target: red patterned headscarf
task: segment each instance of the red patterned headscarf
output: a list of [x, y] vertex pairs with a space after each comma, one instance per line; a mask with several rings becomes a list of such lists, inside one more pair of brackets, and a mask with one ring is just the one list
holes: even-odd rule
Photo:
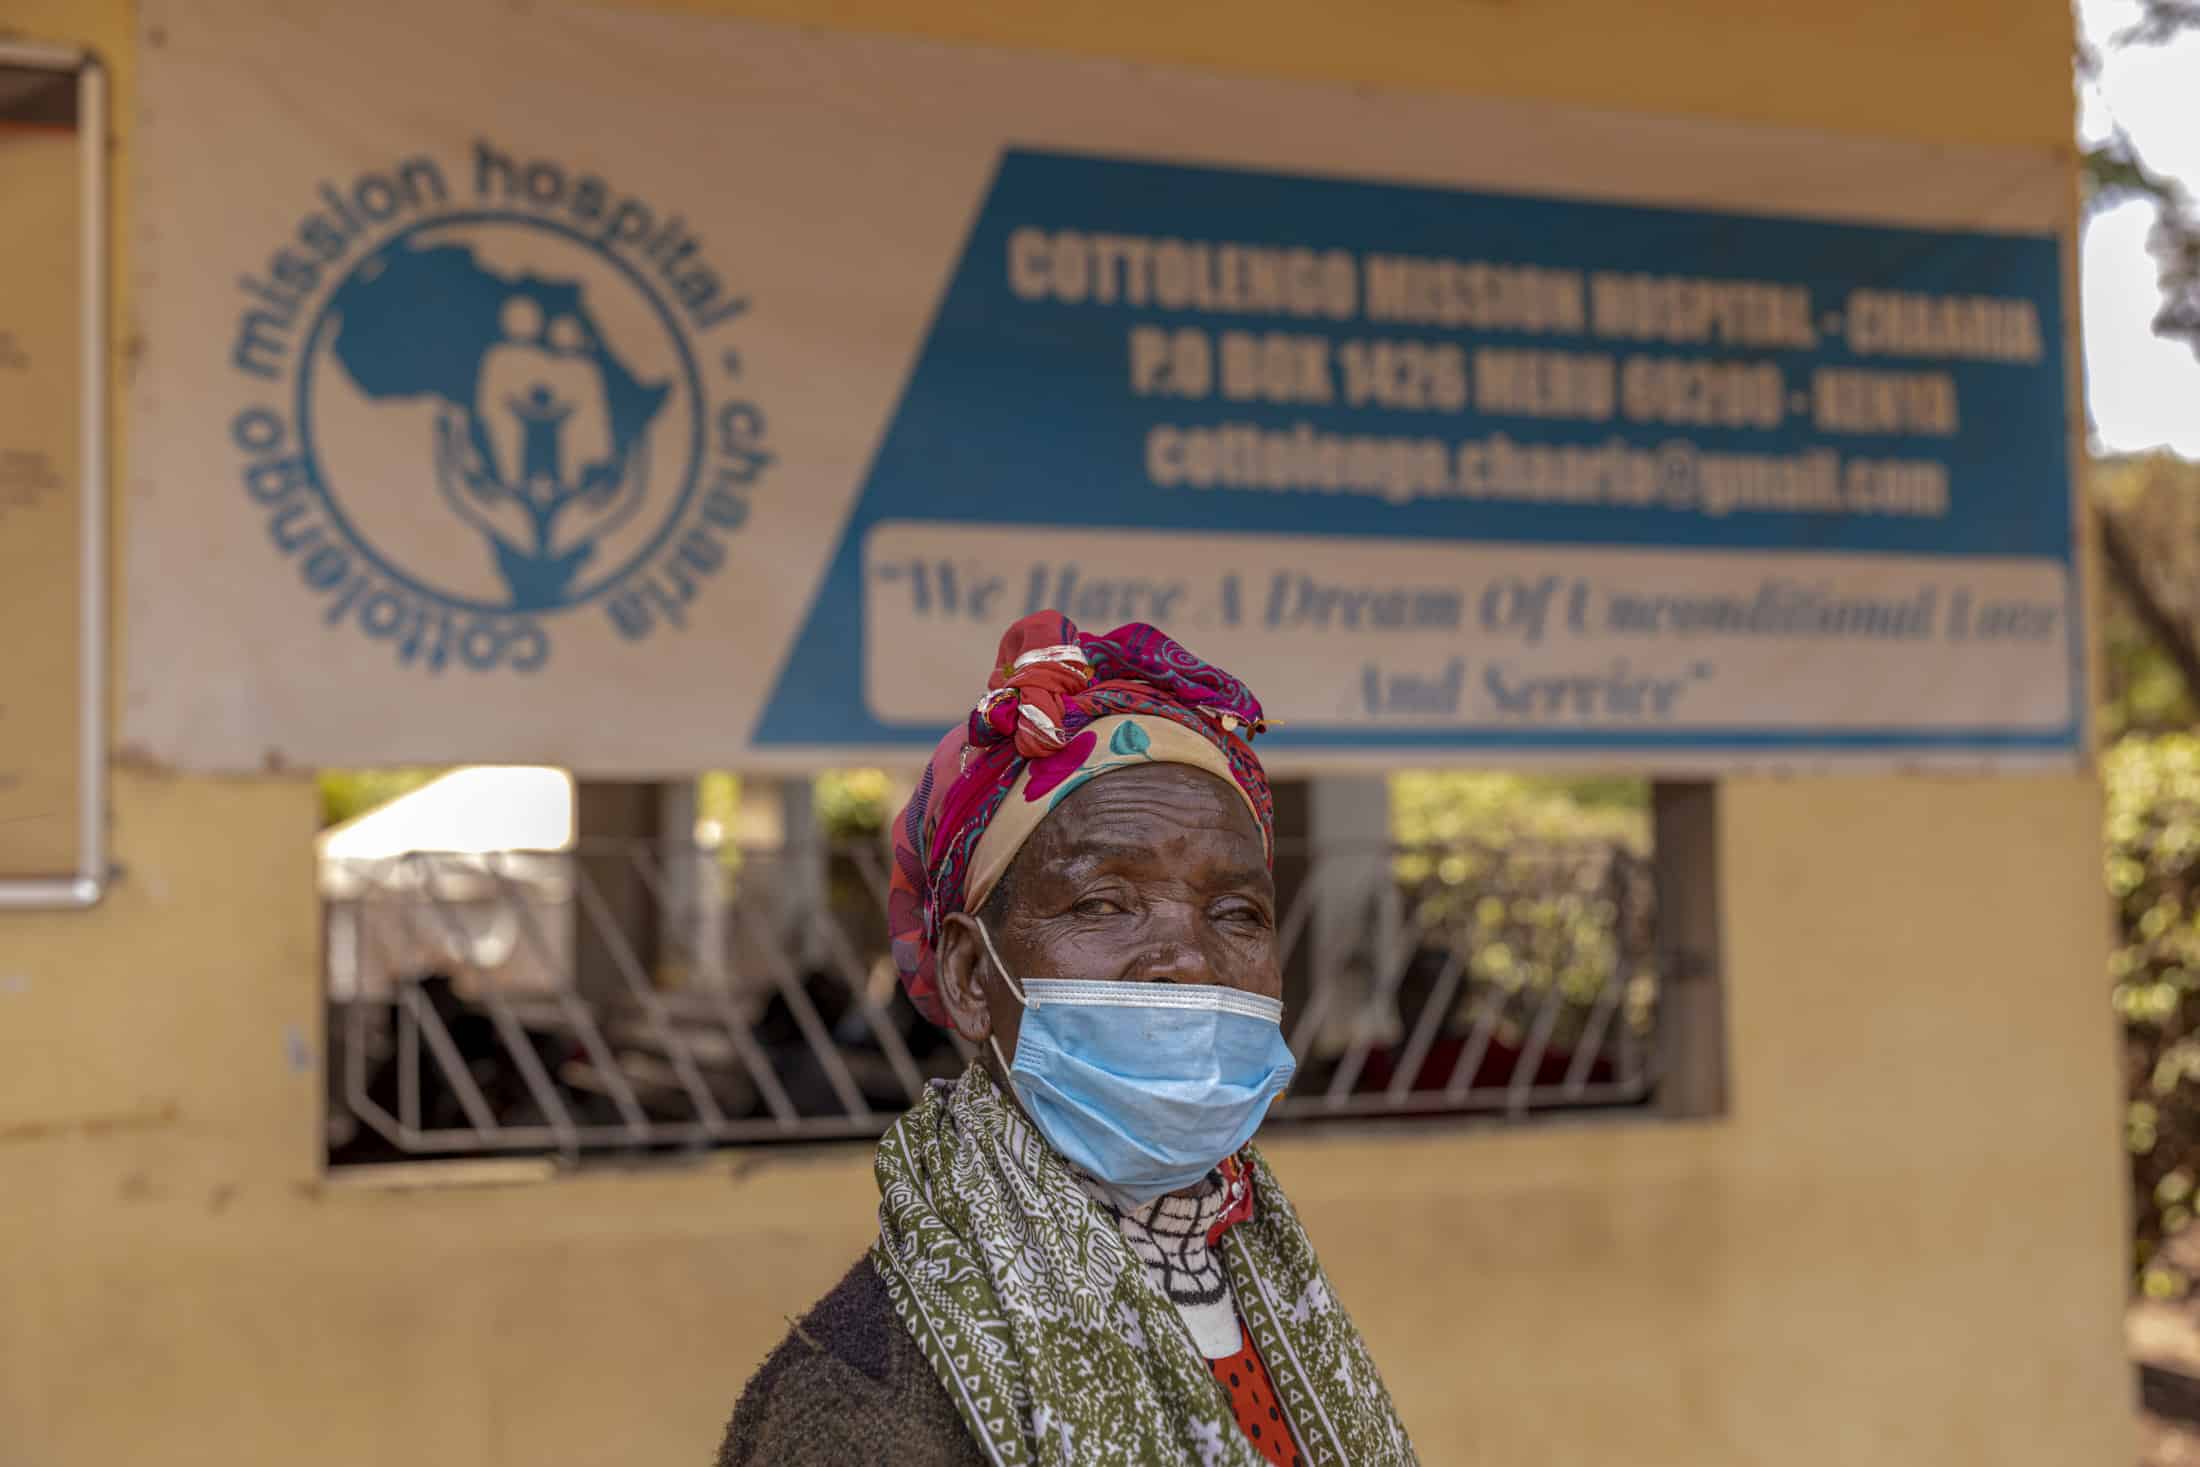
[[[1259, 823], [1270, 860], [1273, 854], [1273, 804], [1266, 778], [1248, 740], [1266, 728], [1260, 704], [1245, 685], [1147, 624], [1134, 622], [1103, 636], [1084, 635], [1059, 611], [1025, 616], [1004, 633], [988, 689], [965, 722], [943, 737], [892, 832], [894, 849], [888, 912], [894, 958], [903, 984], [918, 1011], [938, 1025], [949, 1022], [938, 992], [934, 947], [943, 917], [983, 900], [987, 890], [968, 891], [973, 855], [1019, 781], [1034, 823], [1073, 788], [1100, 773], [1141, 761], [1185, 762], [1228, 771]], [[1141, 720], [1158, 720], [1198, 735], [1196, 744], [1169, 730], [1157, 742]]]

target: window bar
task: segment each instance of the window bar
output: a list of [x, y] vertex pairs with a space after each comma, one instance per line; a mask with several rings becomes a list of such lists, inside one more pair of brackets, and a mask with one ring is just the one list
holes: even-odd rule
[[[798, 1131], [804, 1124], [770, 1061], [756, 1041], [748, 1023], [734, 1006], [724, 950], [714, 946], [697, 948], [696, 955], [704, 965], [708, 1003], [714, 1011], [731, 1048], [749, 1075], [782, 1133]], [[738, 924], [738, 914], [728, 912], [729, 920]]]
[[867, 1120], [873, 1115], [837, 1047], [833, 1044], [820, 1016], [804, 988], [790, 956], [768, 920], [755, 922], [756, 932], [772, 982], [786, 1000], [797, 1025], [825, 1071], [830, 1084], [850, 1117]]
[[[542, 1112], [559, 1149], [569, 1155], [576, 1154], [579, 1144], [572, 1116], [498, 983], [484, 980], [479, 997], [509, 1057], [517, 1067], [533, 1101]], [[463, 922], [442, 891], [442, 865], [425, 856], [415, 855], [410, 866], [429, 905], [454, 943], [469, 941]], [[501, 883], [498, 888], [500, 902], [507, 902], [510, 896]]]
[[[367, 1088], [367, 1001], [363, 996], [366, 987], [362, 981], [359, 995], [349, 1004], [346, 1018], [347, 1060], [346, 1093], [353, 1115], [371, 1127], [393, 1145], [403, 1147], [403, 1123], [370, 1097]], [[367, 925], [362, 921], [362, 951], [368, 947]]]
[[[632, 1139], [647, 1142], [649, 1129], [648, 1120], [601, 1032], [590, 1006], [578, 999], [569, 985], [572, 976], [569, 969], [565, 975], [569, 982], [555, 993], [553, 1003], [588, 1055], [591, 1067], [599, 1074]], [[512, 852], [493, 852], [486, 855], [484, 868], [503, 899], [515, 913], [522, 938], [552, 972], [558, 969], [557, 954], [507, 866]], [[570, 883], [573, 864], [569, 858], [564, 863]]]
[[[1443, 1094], [1447, 1104], [1458, 1106], [1466, 1103], [1504, 1013], [1507, 997], [1501, 987], [1484, 976], [1479, 993], [1478, 1014]], [[1471, 956], [1468, 960], [1471, 982]]]
[[1524, 1114], [1537, 1088], [1536, 1077], [1563, 1005], [1563, 988], [1554, 977], [1546, 983], [1544, 996], [1507, 1088], [1507, 1109], [1515, 1117]]
[[1616, 966], [1601, 988], [1595, 1005], [1583, 1028], [1576, 1050], [1563, 1081], [1563, 1092], [1571, 1098], [1578, 1098], [1583, 1092], [1595, 1060], [1602, 1052], [1611, 1015], [1615, 1012], [1621, 988], [1620, 975]]
[[[417, 1034], [425, 1038], [434, 1060], [457, 1097], [478, 1139], [487, 1140], [498, 1130], [498, 1124], [441, 1019], [421, 993], [416, 983], [407, 981], [400, 990], [404, 1010], [414, 1018]], [[415, 1057], [414, 1093], [411, 1099], [413, 1129], [420, 1133], [418, 1110], [417, 1061]], [[409, 1048], [417, 1058], [417, 1043]]]
[[854, 1004], [866, 1026], [879, 1044], [912, 1106], [921, 1098], [924, 1082], [902, 1038], [882, 1006], [873, 999], [861, 966], [844, 933], [827, 913], [817, 915], [816, 926], [851, 992]]
[[702, 1079], [686, 1041], [668, 1021], [665, 1006], [585, 866], [577, 862], [572, 867], [576, 893], [580, 898], [584, 917], [598, 932], [652, 1032], [665, 1048], [692, 1109], [706, 1130], [715, 1133], [726, 1120]]
[[1450, 951], [1404, 1049], [1384, 1095], [1393, 1103], [1402, 1102], [1409, 1094], [1444, 1022], [1465, 973], [1466, 959], [1464, 946], [1454, 946]]
[[[1373, 1046], [1371, 1026], [1365, 1021], [1383, 1005], [1393, 1001], [1403, 982], [1420, 939], [1426, 935], [1429, 915], [1424, 907], [1414, 918], [1409, 936], [1382, 944], [1391, 948], [1378, 965], [1379, 978], [1372, 986], [1364, 1001], [1363, 1019], [1351, 1044], [1333, 1076], [1324, 1099], [1326, 1108], [1335, 1110], [1350, 1093], [1364, 1069], [1367, 1056]], [[1396, 933], [1397, 924], [1387, 922], [1381, 925], [1385, 933]]]
[[[1332, 878], [1330, 874], [1335, 868], [1333, 857], [1317, 857], [1309, 866], [1306, 876], [1279, 931], [1279, 965], [1289, 965], [1309, 925], [1316, 894]], [[1290, 1049], [1303, 1061], [1319, 1038], [1320, 1028], [1337, 987], [1327, 974], [1317, 972], [1312, 975], [1310, 999], [1294, 1025], [1288, 1041]]]

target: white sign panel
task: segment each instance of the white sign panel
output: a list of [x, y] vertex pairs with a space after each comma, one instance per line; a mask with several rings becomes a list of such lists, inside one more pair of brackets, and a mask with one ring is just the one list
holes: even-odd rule
[[1147, 619], [1249, 680], [1284, 726], [1263, 748], [1275, 765], [1576, 761], [1655, 769], [1836, 762], [2067, 763], [2085, 747], [2066, 402], [2062, 161], [1134, 70], [1127, 67], [587, 9], [148, 3], [139, 211], [145, 358], [135, 380], [128, 739], [149, 758], [195, 768], [461, 760], [539, 760], [606, 774], [917, 755], [978, 695], [1003, 626], [1051, 605], [1095, 631]]

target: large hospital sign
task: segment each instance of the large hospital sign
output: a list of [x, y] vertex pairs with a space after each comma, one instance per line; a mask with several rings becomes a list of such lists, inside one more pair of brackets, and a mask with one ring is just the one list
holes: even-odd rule
[[[1148, 619], [1249, 680], [1281, 720], [1271, 758], [1305, 767], [1467, 758], [1711, 769], [1804, 763], [2051, 764], [2083, 756], [2085, 678], [2073, 532], [2061, 174], [2055, 161], [1203, 77], [592, 10], [437, 15], [432, 54], [381, 15], [222, 0], [147, 58], [146, 364], [138, 379], [132, 580], [150, 612], [133, 642], [129, 737], [153, 757], [193, 768], [459, 758], [552, 760], [603, 773], [917, 754], [974, 698], [1001, 627], [1050, 605], [1094, 629]], [[292, 88], [381, 96], [376, 128], [295, 116]], [[648, 65], [598, 65], [583, 36]]]

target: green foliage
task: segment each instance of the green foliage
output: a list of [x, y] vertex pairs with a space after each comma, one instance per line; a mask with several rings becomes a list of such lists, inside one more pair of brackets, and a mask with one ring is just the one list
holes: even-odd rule
[[696, 800], [697, 837], [709, 844], [717, 844], [727, 839], [735, 827], [740, 803], [741, 782], [739, 775], [725, 771], [706, 771], [698, 777]]
[[1465, 984], [1449, 1024], [1457, 1030], [1473, 1024], [1477, 1002], [1500, 1005], [1499, 1038], [1513, 1044], [1555, 991], [1559, 1004], [1552, 1040], [1565, 1047], [1583, 1032], [1602, 997], [1616, 982], [1625, 994], [1624, 1020], [1639, 1029], [1646, 1025], [1655, 984], [1648, 960], [1653, 939], [1648, 784], [1637, 779], [1557, 779], [1481, 773], [1415, 772], [1391, 778], [1392, 826], [1401, 849], [1394, 862], [1410, 925], [1424, 944], [1467, 955]]
[[887, 775], [879, 769], [844, 769], [828, 771], [818, 776], [814, 785], [816, 817], [828, 839], [837, 842], [879, 837], [894, 812], [886, 807], [893, 788]]
[[2175, 665], [2129, 616], [2111, 613], [2102, 624], [2103, 683], [2107, 693], [2100, 717], [2101, 736], [2108, 741], [2125, 735], [2188, 728], [2200, 721], [2200, 714]]
[[2164, 453], [2104, 458], [2087, 466], [2084, 488], [2094, 510], [2119, 532], [2137, 564], [2119, 575], [2111, 557], [2101, 602], [2102, 692], [2100, 726], [2104, 739], [2114, 740], [2126, 734], [2180, 731], [2200, 724], [2200, 710], [2166, 638], [2192, 644], [2200, 630], [2200, 467]]
[[2200, 735], [2127, 738], [2108, 751], [2101, 764], [2107, 798], [2105, 879], [2118, 918], [2118, 939], [2109, 967], [2112, 1005], [2123, 1027], [2127, 1107], [2124, 1133], [2132, 1164], [2136, 1260], [2143, 1286], [2155, 1290], [2173, 1273], [2180, 1291], [2188, 1281], [2158, 1255], [2159, 1246], [2193, 1218], [2195, 1174], [2200, 1171]]
[[2093, 208], [2108, 207], [2137, 198], [2146, 200], [2160, 207], [2177, 208], [2183, 199], [2176, 183], [2152, 171], [2137, 155], [2128, 137], [2120, 134], [2082, 152], [2080, 178], [2086, 204]]
[[719, 866], [731, 875], [739, 871], [743, 855], [735, 838], [741, 799], [741, 781], [739, 775], [728, 771], [705, 771], [697, 777], [695, 840], [716, 850]]
[[1390, 781], [1393, 835], [1403, 845], [1473, 840], [1616, 841], [1637, 852], [1647, 852], [1649, 841], [1649, 787], [1646, 781], [1629, 778], [1549, 778], [1496, 773], [1424, 771], [1397, 774]]
[[446, 771], [440, 768], [424, 767], [400, 767], [395, 769], [321, 770], [318, 781], [321, 801], [321, 825], [325, 828], [344, 822], [425, 785]]

